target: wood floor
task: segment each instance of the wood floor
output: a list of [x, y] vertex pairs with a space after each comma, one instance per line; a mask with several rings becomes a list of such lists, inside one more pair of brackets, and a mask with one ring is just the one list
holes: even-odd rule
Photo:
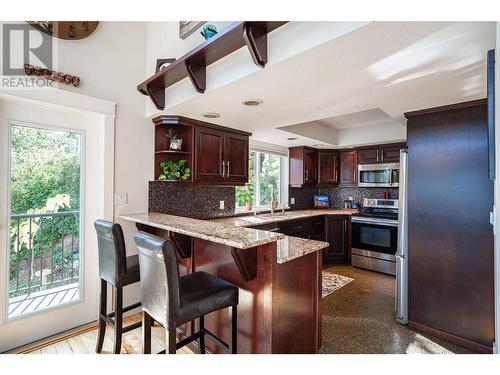
[[[44, 344], [34, 344], [29, 348], [18, 352], [25, 354], [95, 354], [95, 347], [97, 336], [97, 325], [84, 329], [74, 333], [55, 339]], [[123, 334], [121, 354], [142, 354], [142, 327]], [[152, 341], [151, 348], [153, 353], [158, 353], [165, 348], [165, 329], [156, 323], [152, 330]], [[113, 347], [113, 327], [107, 326], [103, 349], [101, 354], [111, 354]], [[124, 326], [141, 320], [141, 314], [136, 314], [124, 319]], [[184, 347], [177, 351], [177, 354], [194, 354], [189, 348]]]

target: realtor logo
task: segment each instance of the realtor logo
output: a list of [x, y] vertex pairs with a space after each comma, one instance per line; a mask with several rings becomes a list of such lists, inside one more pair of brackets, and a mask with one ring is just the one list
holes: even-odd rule
[[1, 72], [2, 74], [0, 88], [4, 89], [35, 88], [48, 88], [55, 87], [56, 83], [46, 77], [36, 76], [26, 76], [24, 68], [25, 64], [42, 67], [51, 71], [55, 69], [54, 63], [56, 60], [54, 57], [55, 42], [53, 37], [38, 30], [26, 23], [4, 23], [2, 26], [2, 65]]

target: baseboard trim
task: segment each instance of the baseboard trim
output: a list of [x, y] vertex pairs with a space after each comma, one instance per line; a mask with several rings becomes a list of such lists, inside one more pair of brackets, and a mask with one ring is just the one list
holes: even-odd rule
[[413, 321], [409, 321], [408, 324], [409, 328], [432, 335], [436, 337], [444, 340], [456, 345], [458, 345], [476, 352], [486, 354], [493, 354], [493, 348], [470, 340], [465, 338], [448, 333], [435, 328], [430, 327]]
[[43, 348], [52, 345], [56, 343], [81, 334], [90, 331], [97, 329], [97, 321], [93, 321], [83, 325], [64, 331], [40, 340], [12, 349], [3, 354], [26, 354]]

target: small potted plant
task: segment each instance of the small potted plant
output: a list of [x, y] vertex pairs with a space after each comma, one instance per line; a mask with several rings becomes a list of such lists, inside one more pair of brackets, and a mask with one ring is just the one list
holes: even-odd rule
[[181, 149], [182, 143], [182, 139], [177, 138], [177, 134], [174, 129], [170, 128], [166, 134], [165, 133], [165, 137], [169, 139], [170, 143], [169, 148], [172, 151], [180, 151]]
[[163, 169], [163, 173], [158, 177], [158, 180], [175, 181], [180, 180], [184, 181], [189, 179], [191, 170], [186, 167], [187, 160], [180, 160], [177, 162], [171, 161], [173, 160], [168, 160], [168, 161], [160, 163], [160, 167]]
[[245, 188], [238, 188], [237, 193], [237, 199], [240, 205], [245, 204], [246, 206], [246, 210], [251, 211], [252, 209], [253, 203], [252, 205], [253, 197], [253, 185], [249, 184], [245, 184]]

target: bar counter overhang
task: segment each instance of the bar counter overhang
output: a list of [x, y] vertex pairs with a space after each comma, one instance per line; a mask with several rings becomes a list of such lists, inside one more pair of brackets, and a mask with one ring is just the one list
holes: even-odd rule
[[[196, 271], [205, 271], [232, 283], [239, 287], [238, 324], [238, 353], [318, 353], [321, 346], [321, 327], [322, 251], [329, 243], [287, 236], [278, 233], [234, 226], [170, 215], [149, 212], [119, 216], [125, 220], [135, 222], [138, 229], [173, 241], [179, 259], [179, 271], [181, 275]], [[226, 309], [205, 316], [205, 328], [227, 341], [229, 330], [229, 313]], [[179, 340], [196, 331], [195, 322], [189, 322], [177, 330]], [[222, 349], [209, 340], [206, 342], [207, 350], [214, 353], [222, 353]], [[190, 348], [197, 353], [197, 343], [195, 341]]]

